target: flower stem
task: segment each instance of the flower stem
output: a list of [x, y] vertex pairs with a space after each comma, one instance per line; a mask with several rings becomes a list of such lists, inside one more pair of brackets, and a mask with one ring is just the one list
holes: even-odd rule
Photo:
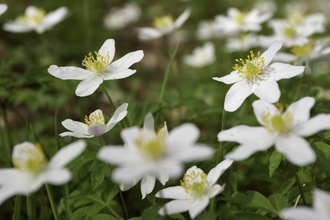
[[125, 218], [128, 219], [129, 219], [129, 217], [126, 205], [125, 200], [123, 196], [122, 192], [119, 188], [119, 192], [123, 207], [124, 212], [125, 214]]
[[3, 116], [5, 125], [6, 133], [7, 135], [8, 147], [6, 147], [6, 151], [5, 149], [7, 156], [7, 158], [11, 158], [11, 150], [13, 149], [11, 149], [13, 145], [13, 143], [12, 139], [10, 135], [10, 130], [8, 121], [7, 116], [6, 108], [3, 105], [2, 112]]
[[176, 47], [174, 51], [166, 68], [166, 69], [163, 81], [161, 90], [159, 99], [159, 103], [162, 104], [163, 99], [165, 91], [166, 85], [168, 80], [169, 74], [171, 67], [172, 64], [174, 60], [180, 45], [180, 42]]
[[14, 212], [12, 218], [12, 220], [20, 220], [21, 218], [21, 195], [16, 195], [15, 201]]
[[51, 206], [54, 217], [55, 220], [60, 220], [60, 219], [59, 215], [55, 206], [55, 202], [54, 199], [50, 186], [47, 184], [45, 184], [46, 189], [48, 196]]
[[89, 25], [90, 18], [89, 14], [90, 8], [89, 0], [84, 0], [82, 5], [83, 9], [82, 12], [83, 10], [84, 31], [85, 29], [85, 44], [88, 52], [91, 48], [91, 38], [90, 23]]
[[35, 219], [33, 206], [32, 195], [28, 195], [26, 198], [27, 210], [28, 219], [30, 220], [34, 220]]
[[[113, 102], [110, 96], [103, 83], [102, 82], [101, 86], [106, 95], [109, 102], [114, 110], [115, 112], [116, 108], [116, 107]], [[124, 129], [126, 127], [123, 121], [124, 119], [120, 121], [121, 124]]]
[[304, 194], [300, 180], [296, 170], [294, 166], [292, 164], [292, 169], [298, 185], [298, 189], [299, 189], [302, 200], [305, 206], [306, 205], [307, 205]]

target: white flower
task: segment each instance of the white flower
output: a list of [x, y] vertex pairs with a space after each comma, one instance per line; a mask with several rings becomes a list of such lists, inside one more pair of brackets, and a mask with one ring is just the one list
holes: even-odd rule
[[104, 25], [107, 29], [120, 29], [127, 26], [127, 25], [136, 21], [137, 21], [141, 13], [141, 10], [137, 4], [133, 2], [134, 3], [129, 3], [125, 4], [122, 8], [112, 8], [108, 14], [105, 17], [103, 21]]
[[205, 40], [213, 38], [219, 38], [223, 35], [220, 31], [219, 33], [215, 31], [214, 26], [214, 20], [207, 20], [203, 21], [200, 21], [198, 24], [197, 30], [196, 32], [196, 36], [198, 40]]
[[190, 10], [186, 9], [174, 22], [173, 19], [170, 15], [155, 18], [154, 23], [154, 28], [151, 27], [137, 28], [138, 38], [141, 40], [149, 40], [159, 38], [163, 36], [171, 33], [182, 26], [182, 25], [188, 18], [190, 14]]
[[89, 115], [89, 117], [85, 116], [85, 123], [80, 122], [69, 119], [62, 121], [62, 125], [67, 129], [72, 132], [64, 132], [58, 135], [62, 137], [66, 136], [70, 136], [80, 138], [91, 138], [95, 136], [100, 136], [110, 130], [127, 115], [127, 108], [128, 104], [125, 103], [118, 107], [115, 111], [113, 115], [106, 125], [105, 122], [103, 112], [99, 109], [96, 110]]
[[115, 51], [115, 41], [112, 39], [108, 39], [103, 44], [98, 52], [95, 52], [95, 58], [92, 53], [89, 53], [82, 62], [82, 65], [86, 67], [86, 69], [71, 66], [67, 67], [59, 67], [55, 65], [51, 65], [48, 69], [48, 72], [52, 75], [63, 80], [84, 80], [78, 84], [76, 91], [76, 95], [82, 97], [90, 95], [95, 91], [104, 80], [112, 80], [125, 78], [135, 73], [137, 71], [128, 68], [136, 62], [140, 62], [144, 55], [142, 50], [135, 51], [127, 54], [121, 58], [113, 62]]
[[86, 145], [84, 141], [80, 140], [73, 143], [61, 149], [54, 155], [52, 159], [48, 162], [39, 144], [33, 144], [29, 142], [24, 142], [14, 146], [12, 157], [13, 163], [15, 168], [4, 168], [0, 169], [0, 204], [15, 194], [27, 195], [36, 191], [45, 183], [48, 183], [54, 185], [61, 185], [70, 181], [71, 177], [71, 173], [67, 168], [63, 167], [70, 162], [83, 152]]
[[227, 141], [232, 141], [237, 142], [240, 144], [236, 150], [226, 155], [226, 158], [237, 160], [244, 160], [257, 151], [266, 150], [274, 145], [277, 151], [285, 155], [288, 160], [295, 165], [302, 166], [312, 163], [316, 160], [316, 156], [310, 145], [303, 137], [312, 135], [322, 130], [330, 128], [330, 114], [320, 114], [310, 119], [310, 110], [315, 103], [315, 99], [311, 97], [305, 97], [290, 105], [285, 112], [264, 100], [256, 100], [253, 104], [254, 113], [258, 121], [263, 127], [252, 127], [243, 125], [234, 127], [230, 129], [222, 131], [218, 134], [218, 139], [220, 142]]
[[0, 15], [2, 15], [8, 8], [7, 4], [0, 4]]
[[227, 93], [225, 98], [224, 109], [230, 112], [236, 111], [247, 97], [253, 93], [261, 99], [265, 99], [272, 103], [277, 102], [280, 97], [280, 92], [277, 81], [283, 79], [287, 79], [301, 74], [304, 70], [304, 66], [294, 66], [282, 63], [274, 63], [269, 65], [275, 54], [282, 46], [282, 42], [276, 40], [260, 57], [260, 52], [256, 57], [251, 50], [251, 54], [246, 60], [240, 59], [235, 61], [239, 63], [234, 66], [235, 71], [232, 71], [230, 74], [220, 78], [218, 77], [213, 77], [214, 80], [222, 82], [226, 84], [234, 84]]
[[124, 142], [124, 146], [107, 146], [100, 149], [97, 155], [97, 158], [108, 163], [120, 166], [112, 171], [112, 180], [120, 184], [122, 190], [127, 190], [141, 180], [141, 192], [143, 198], [153, 190], [157, 178], [163, 185], [171, 178], [178, 178], [183, 173], [183, 163], [198, 160], [207, 159], [213, 155], [213, 148], [204, 145], [195, 143], [199, 136], [199, 130], [192, 124], [184, 124], [174, 129], [169, 134], [166, 125], [156, 133], [154, 129], [152, 114], [148, 114], [145, 119], [143, 128], [134, 127], [121, 130], [121, 136]]
[[238, 35], [240, 36], [227, 38], [227, 41], [226, 48], [228, 52], [245, 51], [246, 51], [254, 47], [258, 46], [258, 37], [254, 34], [250, 33], [248, 34], [242, 34]]
[[206, 208], [209, 203], [209, 200], [220, 193], [224, 190], [224, 185], [215, 184], [224, 171], [230, 167], [233, 161], [228, 159], [218, 164], [217, 166], [210, 170], [210, 171], [207, 175], [200, 169], [195, 166], [188, 169], [183, 178], [181, 182], [181, 186], [176, 186], [167, 188], [157, 192], [156, 197], [161, 198], [176, 199], [172, 201], [165, 204], [159, 211], [159, 215], [169, 215], [182, 212], [189, 211], [189, 216], [193, 219], [198, 215]]
[[289, 50], [293, 53], [278, 52], [274, 57], [274, 60], [279, 61], [293, 62], [297, 64], [302, 64], [300, 63], [312, 61], [324, 56], [330, 54], [330, 38], [327, 38], [322, 40], [319, 39], [315, 41], [316, 42], [310, 40], [309, 42], [303, 45], [299, 46], [294, 46]]
[[241, 32], [253, 31], [257, 31], [261, 30], [261, 24], [272, 17], [272, 12], [269, 12], [261, 14], [259, 10], [255, 8], [248, 12], [242, 12], [236, 8], [229, 8], [227, 12], [228, 16], [218, 15], [215, 18], [215, 28], [217, 31], [221, 31], [229, 35], [235, 35]]
[[311, 219], [320, 220], [330, 220], [330, 209], [329, 211], [330, 203], [330, 195], [329, 193], [322, 190], [316, 189], [314, 189], [313, 194], [313, 203], [312, 208], [310, 207], [299, 206], [294, 208], [289, 208], [281, 211], [280, 215], [285, 219], [296, 220], [313, 220]]
[[44, 9], [33, 6], [28, 6], [25, 11], [25, 14], [20, 16], [13, 21], [9, 21], [4, 24], [3, 29], [6, 31], [20, 33], [26, 32], [35, 31], [39, 34], [41, 34], [45, 31], [51, 29], [55, 25], [63, 20], [67, 16], [68, 12], [67, 7], [61, 7], [54, 11], [50, 11], [47, 15]]
[[195, 48], [192, 55], [187, 55], [183, 58], [183, 62], [188, 65], [194, 67], [200, 67], [205, 66], [211, 64], [215, 61], [215, 51], [214, 44], [210, 42], [206, 42], [203, 46], [204, 47], [199, 47]]

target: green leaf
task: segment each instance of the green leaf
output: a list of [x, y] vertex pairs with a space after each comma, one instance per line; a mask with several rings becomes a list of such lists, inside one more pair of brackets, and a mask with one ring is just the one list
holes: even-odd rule
[[317, 156], [317, 159], [316, 164], [320, 170], [324, 171], [327, 175], [328, 176], [330, 176], [330, 162], [329, 164], [330, 158], [330, 146], [322, 142], [315, 142], [314, 144], [316, 147], [314, 149]]
[[235, 218], [233, 219], [246, 220], [271, 220], [271, 219], [262, 215], [257, 214], [252, 212], [239, 212], [235, 214]]
[[173, 214], [168, 216], [172, 219], [185, 220], [185, 219], [182, 214]]
[[272, 176], [279, 166], [282, 160], [283, 156], [282, 154], [275, 150], [274, 150], [271, 155], [270, 159], [269, 170], [269, 176], [272, 177]]
[[273, 204], [277, 211], [279, 212], [285, 208], [288, 207], [288, 199], [287, 197], [282, 195], [278, 193], [276, 193], [268, 197], [269, 201]]
[[107, 164], [101, 161], [97, 160], [96, 160], [92, 163], [91, 168], [91, 179], [92, 183], [91, 183], [93, 191], [103, 183], [104, 179], [109, 177], [111, 172], [109, 164]]
[[160, 206], [152, 206], [152, 207], [143, 211], [141, 218], [141, 220], [149, 220], [151, 219], [156, 220], [160, 220], [164, 218], [162, 217], [158, 214], [158, 212], [159, 208], [160, 210]]
[[96, 203], [90, 206], [86, 206], [78, 209], [70, 216], [70, 220], [79, 220], [84, 219], [85, 216], [93, 216], [97, 214], [99, 212], [105, 207], [97, 203]]
[[260, 193], [256, 191], [248, 191], [247, 194], [251, 200], [251, 202], [247, 205], [250, 207], [257, 208], [268, 212], [272, 214], [277, 214], [277, 211], [269, 200]]
[[91, 220], [118, 220], [118, 218], [111, 215], [105, 214], [98, 214], [94, 216], [91, 216], [93, 217], [87, 219]]

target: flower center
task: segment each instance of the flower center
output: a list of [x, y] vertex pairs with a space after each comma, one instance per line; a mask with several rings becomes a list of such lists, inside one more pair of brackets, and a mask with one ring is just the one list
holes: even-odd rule
[[207, 180], [207, 175], [200, 169], [195, 166], [194, 166], [187, 170], [187, 171], [184, 175], [182, 180], [180, 180], [180, 184], [185, 190], [188, 194], [195, 198], [200, 198], [204, 196], [205, 194], [209, 189], [210, 185], [208, 181]]
[[310, 42], [304, 45], [298, 46], [299, 45], [295, 46], [294, 46], [291, 48], [291, 52], [298, 57], [304, 57], [310, 54], [312, 50], [312, 46]]
[[242, 25], [244, 24], [246, 16], [247, 16], [247, 13], [246, 12], [242, 12], [237, 15], [233, 17], [233, 19], [237, 24]]
[[258, 52], [257, 58], [252, 51], [250, 51], [250, 55], [247, 56], [248, 58], [244, 60], [241, 58], [235, 60], [240, 64], [234, 64], [236, 65], [232, 68], [237, 71], [240, 76], [240, 77], [253, 80], [254, 79], [260, 74], [261, 74], [264, 66], [264, 58], [262, 57], [260, 57], [260, 52]]
[[292, 126], [293, 122], [293, 117], [292, 113], [287, 111], [283, 114], [279, 113], [281, 114], [270, 115], [270, 113], [269, 112], [265, 114], [262, 115], [262, 119], [264, 127], [271, 133], [272, 133], [276, 132], [284, 134], [289, 132]]
[[90, 127], [96, 126], [99, 125], [104, 125], [105, 123], [104, 115], [103, 114], [101, 110], [97, 110], [95, 111], [88, 116], [90, 117], [85, 116], [85, 123]]
[[35, 8], [35, 10], [28, 11], [28, 12], [23, 15], [22, 15], [18, 17], [18, 21], [25, 24], [32, 25], [37, 26], [35, 25], [40, 25], [44, 19], [46, 14], [46, 11], [44, 9], [40, 8]]
[[23, 143], [15, 146], [14, 150], [13, 151], [12, 160], [15, 168], [28, 172], [35, 174], [36, 174], [45, 168], [47, 164], [47, 159], [46, 159], [41, 147], [37, 142], [34, 146], [34, 144], [27, 142]]
[[156, 29], [160, 29], [172, 26], [173, 22], [173, 19], [171, 15], [165, 15], [167, 16], [160, 17], [156, 17], [154, 20], [153, 24]]
[[145, 129], [141, 129], [138, 136], [135, 140], [135, 143], [141, 154], [150, 159], [155, 160], [159, 159], [160, 158], [165, 154], [166, 148], [166, 133], [162, 130], [156, 134], [153, 130]]
[[282, 28], [282, 33], [285, 37], [290, 38], [294, 38], [296, 35], [296, 30], [293, 25], [290, 25]]
[[296, 25], [300, 24], [303, 20], [304, 18], [304, 14], [302, 12], [296, 11], [292, 13], [291, 13], [288, 18], [288, 21], [295, 25]]
[[85, 56], [84, 60], [82, 61], [82, 65], [86, 67], [87, 70], [96, 74], [102, 73], [106, 70], [109, 65], [110, 61], [110, 56], [108, 52], [105, 56], [104, 56], [99, 53], [101, 52], [98, 52], [94, 51], [95, 55], [95, 58], [91, 52], [87, 55], [89, 56]]

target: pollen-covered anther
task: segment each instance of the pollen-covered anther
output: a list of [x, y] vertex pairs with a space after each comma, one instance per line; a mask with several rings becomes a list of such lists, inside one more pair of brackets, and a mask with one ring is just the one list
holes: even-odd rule
[[156, 134], [151, 130], [145, 129], [141, 129], [137, 138], [135, 139], [135, 143], [140, 153], [147, 158], [152, 160], [156, 160], [164, 156], [166, 149], [166, 133], [161, 130]]
[[46, 15], [46, 11], [42, 8], [37, 8], [37, 10], [32, 13], [27, 13], [18, 17], [18, 20], [22, 23], [30, 25], [37, 25], [41, 24], [44, 19]]
[[91, 113], [89, 117], [85, 116], [85, 123], [90, 127], [96, 126], [99, 125], [104, 125], [105, 123], [104, 115], [103, 115], [102, 111], [96, 111], [92, 113]]
[[289, 25], [287, 26], [282, 28], [282, 30], [281, 30], [284, 36], [288, 38], [294, 38], [296, 35], [296, 30], [294, 26], [293, 25]]
[[261, 74], [264, 67], [265, 66], [263, 57], [260, 57], [260, 53], [259, 51], [256, 57], [252, 51], [250, 51], [250, 55], [247, 56], [247, 59], [243, 60], [242, 58], [235, 60], [240, 64], [234, 64], [236, 65], [232, 68], [237, 71], [240, 76], [240, 77], [248, 79], [253, 80], [259, 76]]
[[153, 26], [158, 29], [160, 29], [166, 27], [170, 27], [173, 23], [173, 17], [170, 15], [166, 15], [162, 17], [157, 17], [154, 19]]
[[207, 180], [207, 176], [201, 169], [194, 167], [193, 167], [186, 172], [182, 180], [180, 180], [180, 184], [185, 190], [188, 194], [195, 198], [199, 198], [205, 195], [205, 193], [209, 190], [210, 186], [209, 182]]
[[98, 52], [94, 51], [95, 55], [95, 58], [91, 52], [87, 55], [89, 56], [85, 56], [84, 60], [82, 61], [82, 65], [86, 67], [87, 70], [96, 74], [102, 73], [108, 68], [110, 61], [110, 56], [108, 52], [104, 57], [100, 52]]
[[310, 42], [309, 42], [305, 44], [300, 46], [298, 45], [294, 46], [291, 48], [291, 52], [298, 57], [304, 57], [310, 54], [312, 50], [312, 46]]
[[234, 21], [239, 24], [242, 25], [244, 24], [247, 14], [247, 12], [242, 12], [240, 13], [233, 18]]
[[282, 114], [276, 114], [271, 116], [270, 113], [263, 114], [262, 117], [263, 124], [267, 130], [271, 133], [273, 133], [275, 132], [284, 134], [289, 132], [292, 126], [293, 122], [293, 116], [291, 112], [286, 112]]

